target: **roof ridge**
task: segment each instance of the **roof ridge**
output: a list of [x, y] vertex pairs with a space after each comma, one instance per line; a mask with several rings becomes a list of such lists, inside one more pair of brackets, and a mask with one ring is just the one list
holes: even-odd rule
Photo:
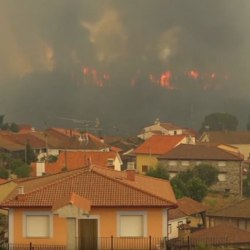
[[[75, 169], [79, 171], [75, 171], [78, 173], [69, 174], [71, 175], [63, 176], [62, 178], [55, 180], [51, 182], [38, 187], [31, 190], [30, 192], [22, 194], [24, 195], [24, 197], [28, 195], [32, 194], [40, 190], [42, 190], [58, 184], [68, 179], [71, 179], [84, 173], [90, 170], [89, 169], [88, 167], [82, 167], [84, 168], [77, 169]], [[15, 196], [9, 196], [9, 199], [8, 197], [3, 201], [1, 203], [3, 202], [4, 203], [12, 200], [15, 199]], [[18, 187], [17, 187], [12, 191], [14, 192], [16, 191]], [[44, 177], [49, 177], [47, 176], [46, 176]], [[72, 172], [74, 171], [73, 169]], [[50, 176], [52, 176], [51, 174]], [[83, 171], [84, 170], [86, 171]]]
[[239, 159], [244, 160], [244, 158], [242, 158], [242, 154], [239, 153], [239, 156], [237, 153], [231, 152], [229, 151], [216, 146], [217, 149], [224, 152], [225, 153], [229, 155], [234, 157], [239, 160]]
[[113, 181], [128, 187], [132, 189], [136, 190], [143, 193], [147, 195], [153, 196], [153, 197], [165, 202], [168, 202], [169, 203], [177, 206], [177, 204], [175, 204], [167, 199], [165, 199], [161, 197], [156, 195], [157, 194], [150, 193], [150, 192], [139, 188], [129, 184], [129, 183], [121, 181], [121, 180], [114, 178], [113, 178], [109, 176], [94, 170], [92, 167], [92, 171], [93, 171], [97, 174], [109, 179]]

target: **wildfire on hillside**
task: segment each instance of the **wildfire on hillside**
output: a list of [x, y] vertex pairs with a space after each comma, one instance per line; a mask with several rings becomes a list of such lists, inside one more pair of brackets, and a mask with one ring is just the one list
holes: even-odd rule
[[[141, 82], [142, 77], [147, 80], [151, 83], [155, 85], [165, 89], [172, 90], [178, 89], [177, 85], [180, 75], [188, 80], [188, 79], [199, 84], [203, 90], [216, 89], [221, 88], [221, 82], [228, 79], [228, 74], [220, 74], [216, 72], [201, 72], [196, 69], [192, 69], [183, 72], [182, 74], [178, 74], [173, 72], [169, 70], [164, 71], [161, 73], [152, 73], [146, 74], [146, 79], [144, 74], [138, 70], [134, 75], [130, 77], [130, 83], [131, 87], [134, 87]], [[99, 71], [95, 68], [84, 66], [82, 66], [81, 75], [81, 80], [78, 79], [78, 83], [88, 84], [92, 84], [98, 87], [103, 87], [108, 86], [112, 78], [111, 73]]]

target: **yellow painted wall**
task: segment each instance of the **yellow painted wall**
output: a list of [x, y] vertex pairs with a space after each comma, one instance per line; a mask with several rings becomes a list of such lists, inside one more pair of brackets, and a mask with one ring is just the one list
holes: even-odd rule
[[27, 212], [35, 212], [37, 211], [42, 212], [46, 212], [49, 210], [43, 209], [15, 209], [14, 212], [14, 219], [13, 232], [9, 232], [9, 233], [13, 233], [14, 238], [14, 242], [12, 243], [24, 244], [28, 244], [31, 242], [34, 244], [59, 244], [66, 245], [67, 243], [67, 232], [66, 228], [67, 228], [66, 220], [63, 218], [59, 218], [58, 216], [54, 216], [53, 219], [53, 236], [50, 238], [39, 238], [31, 237], [29, 238], [23, 237], [24, 233], [24, 229], [25, 230], [23, 225], [24, 221], [24, 213]]
[[139, 154], [137, 155], [136, 156], [136, 168], [139, 173], [142, 173], [142, 166], [145, 165], [149, 166], [150, 167], [155, 167], [158, 163], [158, 158], [157, 160], [158, 155]]
[[250, 144], [235, 144], [237, 145], [232, 145], [238, 148], [241, 154], [242, 153], [244, 155], [244, 159], [247, 160], [249, 156], [250, 152]]
[[[147, 219], [147, 236], [159, 237], [163, 237], [163, 208], [155, 208], [145, 209], [147, 208], [127, 209], [123, 208], [119, 209], [114, 208], [92, 209], [90, 215], [91, 216], [99, 218], [99, 226], [100, 237], [109, 237], [113, 235], [114, 237], [118, 237], [118, 212], [137, 211], [141, 211], [146, 213]], [[37, 211], [46, 212], [49, 210], [43, 209], [23, 209], [15, 209], [13, 213], [13, 223], [12, 227], [13, 231], [8, 233], [13, 234], [13, 243], [24, 244], [28, 244], [31, 242], [34, 244], [58, 244], [67, 245], [67, 234], [71, 232], [67, 232], [67, 222], [65, 218], [60, 218], [56, 215], [54, 215], [53, 220], [53, 236], [50, 238], [34, 238], [36, 237], [28, 238], [24, 237], [24, 230], [25, 230], [23, 225], [24, 221], [24, 212], [33, 212]], [[86, 218], [85, 216], [80, 218]]]
[[91, 211], [91, 215], [99, 215], [100, 217], [100, 236], [103, 237], [110, 237], [112, 234], [114, 237], [118, 237], [117, 232], [117, 227], [118, 223], [117, 221], [118, 217], [117, 216], [117, 212], [138, 211], [146, 211], [147, 217], [147, 230], [148, 236], [150, 235], [156, 237], [162, 237], [163, 235], [163, 213], [162, 208], [152, 208], [148, 209], [142, 208], [137, 209], [129, 208], [131, 209], [126, 208], [116, 209], [118, 208], [113, 208], [111, 209], [95, 209]]

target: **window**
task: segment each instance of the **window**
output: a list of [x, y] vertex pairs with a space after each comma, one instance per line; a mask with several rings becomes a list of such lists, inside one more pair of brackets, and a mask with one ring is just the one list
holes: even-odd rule
[[219, 167], [223, 167], [226, 166], [226, 162], [224, 161], [219, 161], [218, 164]]
[[145, 223], [145, 219], [143, 214], [121, 214], [119, 217], [119, 233], [120, 237], [143, 237], [145, 234], [144, 229]]
[[181, 164], [183, 166], [189, 166], [190, 164], [190, 162], [188, 161], [182, 161]]
[[146, 173], [148, 170], [148, 166], [146, 165], [142, 165], [142, 172]]
[[221, 183], [222, 182], [226, 181], [226, 173], [219, 173], [218, 175], [218, 179]]
[[25, 214], [25, 224], [24, 222], [25, 228], [25, 237], [50, 237], [51, 235], [51, 218], [49, 214], [42, 214], [44, 213], [38, 214], [35, 213]]
[[114, 160], [109, 158], [108, 160], [107, 158], [107, 166], [112, 167], [114, 166]]
[[176, 166], [177, 164], [177, 162], [172, 160], [170, 161], [169, 161], [168, 165], [171, 166]]

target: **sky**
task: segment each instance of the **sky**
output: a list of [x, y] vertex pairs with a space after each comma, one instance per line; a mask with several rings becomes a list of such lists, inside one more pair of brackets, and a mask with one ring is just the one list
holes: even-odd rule
[[42, 128], [49, 126], [83, 126], [81, 123], [72, 122], [72, 119], [94, 121], [97, 117], [104, 129], [112, 133], [133, 133], [158, 118], [163, 122], [171, 122], [198, 130], [205, 116], [214, 112], [226, 112], [235, 115], [239, 119], [240, 128], [244, 129], [249, 115], [250, 29], [250, 0], [157, 0], [127, 0], [104, 0], [100, 1], [86, 0], [23, 0], [0, 0], [0, 114], [4, 114], [6, 122], [29, 123]]

